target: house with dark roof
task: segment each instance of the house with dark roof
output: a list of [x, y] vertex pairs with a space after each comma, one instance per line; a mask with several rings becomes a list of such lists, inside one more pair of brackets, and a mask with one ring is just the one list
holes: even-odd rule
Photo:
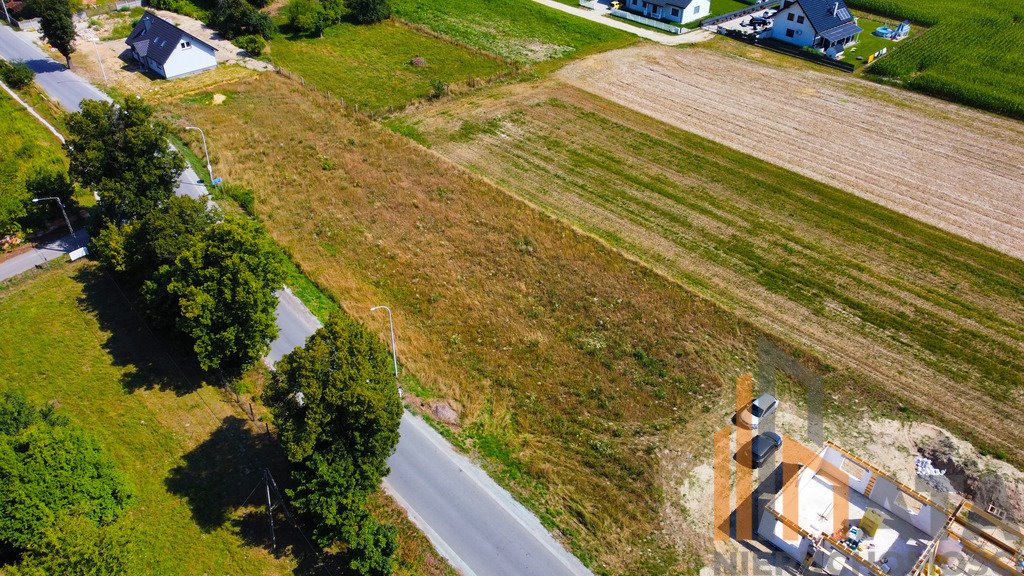
[[213, 68], [217, 64], [215, 56], [216, 49], [153, 13], [146, 11], [134, 28], [126, 40], [133, 58], [162, 77], [168, 79]]
[[622, 0], [623, 8], [629, 11], [654, 19], [673, 22], [682, 24], [708, 17], [710, 13], [710, 0]]
[[771, 29], [771, 38], [797, 46], [817, 48], [832, 58], [841, 58], [846, 47], [857, 42], [862, 29], [857, 24], [857, 20], [850, 12], [844, 0], [783, 0], [779, 10], [773, 17], [773, 25]]

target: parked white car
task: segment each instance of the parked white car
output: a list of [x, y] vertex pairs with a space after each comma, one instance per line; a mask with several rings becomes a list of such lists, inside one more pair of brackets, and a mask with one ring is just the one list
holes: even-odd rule
[[766, 393], [760, 396], [752, 402], [737, 415], [736, 422], [739, 425], [752, 430], [757, 430], [761, 421], [767, 417], [777, 409], [778, 405], [778, 401], [773, 395]]

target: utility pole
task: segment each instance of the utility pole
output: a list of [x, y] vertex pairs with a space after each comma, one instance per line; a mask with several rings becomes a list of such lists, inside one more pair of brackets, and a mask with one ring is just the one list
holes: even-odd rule
[[14, 25], [6, 5], [6, 0], [0, 0], [0, 4], [2, 4], [4, 12], [5, 18], [8, 22], [9, 25], [13, 26]]
[[273, 508], [271, 499], [270, 488], [271, 482], [269, 470], [264, 469], [264, 482], [266, 501], [268, 519], [269, 523], [272, 542], [272, 549], [276, 554], [276, 537], [274, 528], [273, 513]]

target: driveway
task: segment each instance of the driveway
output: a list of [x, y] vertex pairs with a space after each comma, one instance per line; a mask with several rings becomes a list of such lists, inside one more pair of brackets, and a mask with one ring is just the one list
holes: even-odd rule
[[597, 9], [593, 10], [579, 6], [569, 6], [555, 0], [534, 0], [542, 5], [624, 31], [658, 43], [671, 46], [696, 43], [706, 41], [714, 37], [712, 32], [698, 28], [678, 35], [663, 33], [633, 25], [610, 16], [610, 4], [599, 2]]

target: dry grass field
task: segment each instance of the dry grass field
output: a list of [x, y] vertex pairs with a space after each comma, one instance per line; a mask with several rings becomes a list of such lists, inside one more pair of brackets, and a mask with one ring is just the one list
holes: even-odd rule
[[[393, 305], [400, 356], [408, 372], [418, 378], [405, 389], [454, 401], [461, 417], [449, 433], [455, 442], [484, 457], [486, 467], [599, 573], [649, 576], [694, 571], [699, 564], [696, 547], [674, 548], [663, 523], [662, 448], [671, 446], [681, 465], [710, 451], [707, 433], [725, 423], [732, 379], [757, 363], [757, 344], [765, 335], [727, 311], [536, 210], [420, 146], [369, 121], [340, 113], [316, 92], [274, 75], [217, 88], [229, 98], [216, 107], [193, 97], [171, 107], [168, 113], [193, 120], [218, 135], [218, 174], [256, 189], [256, 211], [274, 236], [314, 280], [331, 290], [349, 313], [385, 334], [387, 322], [369, 313], [371, 304]], [[840, 370], [828, 374], [829, 385], [840, 386], [849, 376]]]
[[570, 63], [556, 75], [569, 83], [683, 129], [857, 195], [917, 219], [1024, 259], [1024, 124], [932, 98], [842, 75], [804, 67], [779, 68], [751, 59], [702, 48], [683, 50], [644, 45]]
[[421, 110], [403, 119], [431, 148], [528, 201], [613, 245], [766, 330], [815, 353], [825, 361], [889, 391], [892, 405], [908, 405], [968, 435], [982, 446], [1022, 462], [1016, 416], [1024, 406], [1024, 262], [921, 223], [849, 194], [677, 129], [554, 80], [531, 84], [505, 87]]

